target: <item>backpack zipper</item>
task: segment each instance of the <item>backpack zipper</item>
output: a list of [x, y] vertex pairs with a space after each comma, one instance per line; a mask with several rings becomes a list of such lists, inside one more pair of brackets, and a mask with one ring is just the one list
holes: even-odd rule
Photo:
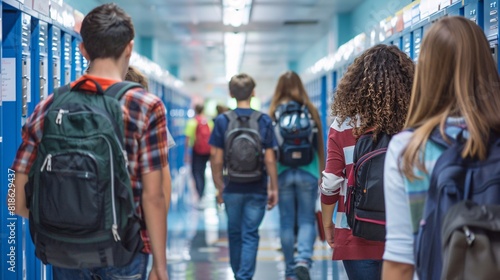
[[45, 167], [47, 167], [46, 171], [51, 171], [51, 162], [52, 156], [51, 154], [47, 154], [47, 155], [44, 161], [40, 170], [42, 172], [43, 172]]
[[63, 114], [68, 113], [69, 113], [69, 110], [59, 109], [55, 122], [56, 124], [60, 125], [62, 124], [62, 120]]

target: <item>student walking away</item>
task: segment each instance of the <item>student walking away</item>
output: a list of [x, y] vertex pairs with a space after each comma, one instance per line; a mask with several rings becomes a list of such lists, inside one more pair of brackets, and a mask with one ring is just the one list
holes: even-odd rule
[[[170, 169], [171, 168], [167, 165], [162, 168], [162, 185], [164, 189], [164, 192], [166, 204], [167, 216], [169, 210], [171, 198], [172, 184]], [[148, 92], [149, 91], [148, 78], [136, 68], [132, 66], [129, 66], [127, 72], [125, 76], [125, 80], [128, 81], [134, 82], [141, 86]], [[166, 129], [168, 141], [168, 149], [169, 149], [176, 145], [175, 141], [169, 131], [168, 126]]]
[[[204, 105], [198, 103], [195, 107], [195, 117], [189, 120], [185, 129], [186, 141], [186, 146], [192, 148], [191, 166], [192, 174], [194, 179], [197, 192], [199, 196], [200, 204], [205, 188], [205, 172], [207, 163], [210, 157], [210, 147], [209, 142], [211, 131], [213, 128], [213, 122], [204, 115]], [[186, 149], [186, 161], [189, 162], [188, 157], [188, 149]]]
[[30, 232], [35, 245], [37, 257], [45, 263], [53, 266], [53, 279], [111, 279], [124, 278], [145, 279], [150, 253], [153, 260], [149, 279], [168, 279], [166, 264], [166, 211], [164, 194], [162, 186], [162, 168], [167, 167], [167, 141], [165, 108], [160, 99], [140, 88], [129, 89], [130, 83], [122, 83], [128, 68], [133, 46], [134, 28], [130, 17], [115, 4], [104, 4], [92, 10], [82, 21], [80, 50], [92, 66], [88, 73], [70, 84], [57, 89], [37, 106], [22, 130], [22, 142], [17, 153], [12, 169], [16, 170], [16, 213], [30, 219]]
[[419, 279], [498, 279], [500, 272], [498, 261], [500, 257], [499, 243], [500, 201], [500, 97], [499, 93], [500, 81], [495, 62], [491, 55], [488, 41], [480, 27], [464, 17], [446, 17], [433, 24], [424, 37], [417, 64], [416, 73], [405, 131], [393, 137], [387, 152], [384, 175], [387, 227], [383, 272], [384, 279], [413, 279], [415, 269]]
[[[228, 231], [230, 264], [236, 280], [251, 280], [255, 272], [257, 253], [259, 242], [259, 226], [263, 219], [267, 205], [268, 210], [272, 209], [278, 202], [277, 176], [275, 153], [276, 141], [272, 126], [272, 122], [269, 116], [250, 108], [250, 100], [254, 95], [255, 81], [246, 74], [240, 74], [232, 77], [229, 83], [230, 96], [237, 100], [237, 108], [220, 115], [216, 118], [213, 132], [210, 139], [211, 151], [211, 164], [214, 183], [217, 189], [217, 199], [219, 204], [225, 203], [225, 207], [228, 220]], [[225, 185], [223, 178], [223, 169], [227, 170], [227, 184]], [[271, 182], [268, 187], [268, 176]]]
[[[294, 72], [288, 71], [279, 78], [270, 107], [270, 114], [273, 118], [276, 136], [278, 140], [279, 148], [278, 176], [279, 188], [280, 232], [281, 243], [286, 266], [285, 273], [288, 280], [296, 277], [300, 280], [310, 280], [309, 269], [312, 264], [313, 249], [317, 234], [316, 229], [316, 204], [318, 184], [321, 177], [321, 172], [324, 168], [324, 146], [321, 122], [317, 110], [311, 102], [299, 76]], [[297, 238], [297, 247], [298, 253], [294, 258], [295, 232], [296, 222], [298, 227]]]
[[[384, 151], [391, 136], [402, 130], [409, 103], [415, 65], [407, 55], [394, 46], [376, 45], [360, 55], [349, 68], [339, 84], [332, 107], [333, 122], [329, 130], [326, 165], [321, 186], [321, 205], [326, 239], [333, 251], [333, 260], [342, 260], [348, 276], [352, 280], [362, 280], [381, 279], [382, 257], [384, 245], [378, 225], [385, 223], [384, 217], [383, 180], [382, 176]], [[349, 203], [349, 198], [353, 199], [352, 204], [356, 219], [353, 223], [349, 222], [346, 213]], [[356, 176], [356, 183], [348, 189], [348, 177], [351, 172]], [[334, 206], [337, 206], [337, 216], [333, 219]]]

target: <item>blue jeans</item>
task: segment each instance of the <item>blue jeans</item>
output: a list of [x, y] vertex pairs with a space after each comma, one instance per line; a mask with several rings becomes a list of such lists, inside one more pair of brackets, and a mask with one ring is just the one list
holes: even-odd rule
[[131, 262], [131, 263], [122, 267], [109, 267], [85, 269], [70, 269], [55, 267], [53, 267], [53, 279], [56, 280], [128, 280], [143, 280], [147, 279], [147, 270], [149, 255], [142, 253], [138, 253]]
[[349, 279], [352, 280], [381, 280], [382, 264], [382, 260], [343, 260], [343, 264]]
[[259, 241], [259, 227], [264, 217], [267, 203], [267, 195], [263, 194], [247, 193], [223, 193], [223, 197], [228, 220], [228, 228], [229, 250], [230, 264], [236, 280], [243, 280], [252, 279], [255, 271], [257, 253]]
[[205, 186], [205, 173], [207, 161], [209, 160], [210, 155], [200, 155], [193, 151], [192, 156], [192, 172], [197, 192], [199, 194], [200, 200], [202, 197], [204, 192]]
[[[304, 262], [311, 266], [314, 245], [317, 234], [316, 229], [315, 207], [316, 203], [318, 186], [318, 179], [309, 173], [299, 169], [288, 169], [280, 174], [278, 178], [279, 188], [280, 235], [282, 248], [286, 266], [285, 271], [285, 275], [289, 277], [294, 275], [293, 270], [297, 262]], [[298, 228], [297, 245], [298, 255], [294, 259], [294, 251], [295, 237], [294, 230], [295, 222], [297, 222]]]

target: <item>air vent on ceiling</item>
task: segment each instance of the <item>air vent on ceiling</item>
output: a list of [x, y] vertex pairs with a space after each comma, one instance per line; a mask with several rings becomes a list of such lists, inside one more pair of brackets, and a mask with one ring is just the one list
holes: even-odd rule
[[290, 20], [288, 21], [284, 21], [284, 25], [313, 25], [318, 24], [319, 21], [317, 20]]

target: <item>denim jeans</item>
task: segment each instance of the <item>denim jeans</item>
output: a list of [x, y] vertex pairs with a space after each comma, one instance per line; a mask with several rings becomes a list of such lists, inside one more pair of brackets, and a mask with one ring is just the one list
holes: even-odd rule
[[[279, 188], [280, 235], [282, 248], [286, 265], [285, 274], [288, 278], [294, 275], [293, 270], [297, 262], [305, 262], [310, 266], [312, 262], [313, 250], [316, 237], [317, 236], [315, 210], [318, 186], [318, 179], [306, 171], [298, 169], [288, 169], [280, 174], [278, 178]], [[298, 226], [297, 245], [298, 255], [294, 259], [294, 251], [295, 237], [294, 228], [296, 221]]]
[[258, 230], [265, 214], [267, 201], [267, 195], [263, 194], [247, 193], [223, 193], [223, 197], [228, 220], [228, 228], [229, 250], [230, 264], [236, 280], [245, 280], [252, 279], [255, 271], [257, 253], [259, 241], [259, 234]]
[[382, 260], [343, 260], [343, 264], [349, 279], [352, 280], [380, 280], [382, 271]]
[[203, 195], [205, 187], [205, 173], [207, 161], [209, 160], [210, 155], [200, 155], [196, 153], [193, 150], [192, 157], [192, 172], [197, 192], [200, 198], [201, 199]]
[[147, 270], [149, 255], [142, 253], [138, 253], [131, 262], [131, 263], [122, 267], [109, 267], [85, 269], [70, 269], [55, 267], [53, 267], [53, 279], [56, 280], [128, 280], [143, 280], [147, 279]]

